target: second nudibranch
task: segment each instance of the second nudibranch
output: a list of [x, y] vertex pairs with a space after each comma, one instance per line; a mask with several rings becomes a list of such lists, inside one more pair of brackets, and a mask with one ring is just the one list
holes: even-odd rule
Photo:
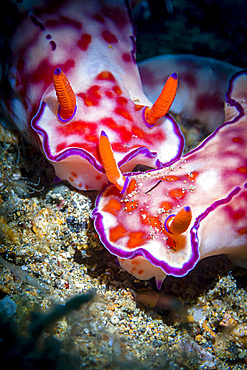
[[181, 155], [183, 147], [183, 137], [173, 119], [166, 115], [175, 96], [177, 88], [177, 77], [175, 73], [171, 75], [155, 104], [151, 103], [143, 93], [141, 82], [135, 59], [135, 36], [127, 0], [98, 0], [66, 1], [62, 0], [52, 4], [32, 10], [17, 29], [16, 34], [12, 41], [13, 64], [9, 73], [9, 77], [13, 91], [12, 99], [3, 101], [2, 107], [7, 116], [27, 139], [41, 146], [45, 156], [53, 166], [58, 177], [69, 182], [77, 189], [100, 189], [107, 181], [99, 152], [99, 139], [102, 129], [106, 132], [112, 144], [116, 160], [122, 171], [130, 171], [138, 164], [156, 167]]
[[121, 266], [139, 279], [149, 279], [155, 277], [159, 289], [166, 275], [182, 277], [192, 270], [200, 259], [213, 255], [225, 254], [240, 265], [247, 267], [247, 103], [247, 71], [235, 75], [230, 82], [225, 110], [226, 122], [218, 128], [196, 148], [171, 164], [159, 170], [133, 174], [123, 174], [114, 163], [114, 157], [106, 133], [101, 132], [100, 151], [108, 178], [115, 185], [108, 185], [98, 197], [93, 215], [96, 229], [102, 242], [110, 252], [118, 257]]

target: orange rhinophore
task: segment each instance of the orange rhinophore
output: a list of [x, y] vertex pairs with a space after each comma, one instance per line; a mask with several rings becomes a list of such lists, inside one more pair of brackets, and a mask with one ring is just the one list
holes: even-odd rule
[[60, 68], [56, 68], [54, 72], [53, 78], [54, 86], [55, 88], [58, 101], [59, 101], [60, 107], [58, 114], [60, 116], [61, 120], [66, 120], [70, 119], [74, 115], [76, 107], [76, 99], [75, 94], [67, 78]]
[[115, 159], [114, 156], [112, 148], [108, 137], [104, 131], [101, 131], [101, 134], [99, 140], [99, 149], [102, 161], [106, 175], [109, 181], [112, 183], [121, 191], [123, 190], [126, 178], [123, 175], [119, 169]]
[[192, 215], [191, 208], [187, 206], [183, 208], [174, 216], [173, 214], [166, 219], [165, 226], [168, 232], [175, 234], [181, 234], [185, 232], [188, 228], [190, 224], [192, 219]]
[[173, 102], [176, 95], [178, 85], [178, 81], [177, 74], [173, 73], [167, 80], [159, 96], [153, 105], [149, 109], [148, 106], [145, 110], [145, 118], [149, 125], [154, 125], [158, 119], [164, 116], [169, 110]]

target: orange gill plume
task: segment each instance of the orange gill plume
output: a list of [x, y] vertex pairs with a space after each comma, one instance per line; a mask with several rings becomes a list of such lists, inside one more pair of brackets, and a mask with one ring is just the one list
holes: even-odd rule
[[176, 215], [170, 215], [167, 217], [164, 225], [167, 232], [171, 234], [181, 234], [185, 232], [188, 228], [190, 224], [192, 219], [192, 214], [190, 206], [186, 206], [181, 209]]
[[147, 122], [151, 126], [155, 124], [157, 120], [165, 115], [169, 110], [173, 102], [176, 95], [178, 85], [178, 81], [177, 74], [173, 73], [167, 80], [160, 94], [153, 105], [150, 107], [146, 107], [145, 110], [145, 118]]
[[74, 116], [76, 109], [76, 99], [75, 94], [67, 78], [60, 68], [56, 68], [54, 72], [53, 79], [55, 89], [58, 101], [60, 105], [58, 113], [58, 118], [62, 121], [66, 121], [70, 119]]
[[101, 133], [99, 141], [99, 148], [100, 154], [106, 175], [109, 181], [113, 184], [119, 189], [117, 190], [123, 191], [125, 183], [126, 178], [123, 175], [117, 165], [109, 139], [107, 135], [104, 131], [101, 131]]

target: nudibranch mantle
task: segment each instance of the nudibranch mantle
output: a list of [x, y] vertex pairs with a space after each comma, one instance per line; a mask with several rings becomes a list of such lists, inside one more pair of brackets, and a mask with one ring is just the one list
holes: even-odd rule
[[[135, 34], [130, 18], [130, 12], [127, 1], [121, 0], [83, 0], [57, 1], [48, 7], [33, 9], [18, 28], [12, 41], [13, 49], [13, 64], [9, 73], [9, 77], [15, 96], [12, 100], [2, 102], [3, 110], [27, 139], [40, 145], [47, 159], [54, 166], [57, 177], [71, 183], [76, 189], [99, 189], [107, 182], [98, 149], [98, 143], [101, 130], [105, 131], [110, 138], [117, 162], [122, 171], [130, 171], [138, 164], [156, 167], [181, 155], [183, 148], [183, 137], [174, 120], [167, 115], [159, 119], [153, 127], [146, 121], [145, 108], [153, 105], [144, 95], [138, 70], [135, 59]], [[66, 112], [71, 98], [75, 104], [70, 115]]]
[[[103, 244], [113, 254], [117, 256], [122, 267], [139, 279], [149, 279], [154, 276], [159, 289], [166, 275], [179, 277], [186, 275], [197, 263], [201, 259], [211, 255], [226, 254], [242, 265], [247, 266], [247, 122], [247, 70], [236, 74], [230, 82], [225, 110], [226, 114], [226, 122], [219, 127], [196, 148], [171, 164], [161, 169], [143, 173], [125, 174], [125, 178], [128, 183], [127, 188], [122, 195], [114, 185], [107, 185], [97, 198], [95, 210], [92, 215], [95, 221], [95, 227]], [[181, 210], [186, 211], [191, 210], [192, 216], [189, 227], [185, 232], [177, 233], [171, 233], [170, 220]]]

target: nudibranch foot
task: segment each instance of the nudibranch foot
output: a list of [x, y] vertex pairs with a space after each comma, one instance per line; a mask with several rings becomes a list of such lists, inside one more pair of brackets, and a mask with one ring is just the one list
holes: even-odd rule
[[154, 277], [155, 279], [157, 288], [160, 289], [165, 278], [166, 278], [166, 274], [159, 268], [154, 269], [154, 266], [146, 259], [142, 256], [138, 256], [131, 259], [128, 259], [118, 258], [121, 267], [128, 272], [134, 276], [138, 279], [143, 280], [148, 280]]
[[107, 177], [110, 182], [112, 183], [121, 191], [123, 190], [126, 179], [121, 172], [117, 165], [110, 142], [108, 137], [104, 131], [102, 131], [100, 136], [99, 143], [99, 149], [104, 168]]

